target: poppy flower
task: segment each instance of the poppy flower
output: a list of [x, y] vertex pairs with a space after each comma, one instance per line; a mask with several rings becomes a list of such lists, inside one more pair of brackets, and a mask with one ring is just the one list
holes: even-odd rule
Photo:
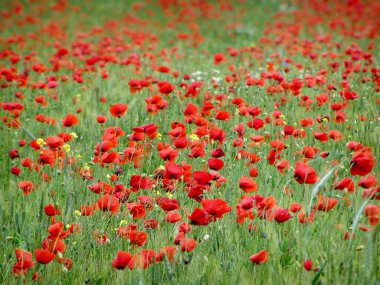
[[369, 175], [365, 177], [360, 177], [360, 178], [358, 182], [358, 186], [368, 189], [368, 188], [375, 187], [377, 185], [377, 181], [375, 177], [373, 175]]
[[223, 214], [230, 212], [231, 208], [224, 200], [220, 199], [208, 199], [206, 200], [202, 200], [201, 202], [202, 206], [207, 213], [215, 218], [220, 218], [224, 215]]
[[177, 180], [181, 178], [182, 174], [182, 168], [178, 165], [174, 163], [170, 162], [169, 162], [165, 164], [165, 167], [164, 178], [170, 179], [174, 179]]
[[182, 252], [190, 252], [196, 247], [197, 243], [194, 239], [184, 237], [184, 238], [181, 239], [180, 244], [180, 248]]
[[43, 249], [45, 249], [55, 254], [58, 252], [62, 253], [65, 251], [66, 247], [65, 243], [60, 239], [59, 238], [55, 238], [51, 239], [47, 238], [41, 243]]
[[262, 250], [251, 256], [250, 255], [249, 260], [253, 263], [254, 263], [258, 265], [260, 264], [264, 264], [266, 263], [268, 259], [267, 254], [268, 256], [268, 252], [266, 250]]
[[307, 216], [304, 212], [299, 212], [297, 215], [297, 217], [298, 221], [302, 224], [308, 224], [313, 222], [314, 214], [315, 213], [310, 213], [308, 217]]
[[190, 116], [198, 114], [198, 107], [196, 105], [189, 103], [188, 103], [185, 108], [183, 112], [184, 116]]
[[300, 162], [296, 162], [293, 176], [298, 183], [301, 184], [314, 184], [317, 180], [318, 178], [316, 174], [316, 171], [307, 164], [302, 163]]
[[112, 260], [112, 265], [115, 269], [119, 270], [123, 270], [126, 266], [127, 267], [132, 258], [132, 254], [129, 253], [129, 252], [118, 250], [117, 253], [116, 257]]
[[57, 136], [49, 136], [44, 139], [44, 140], [47, 146], [48, 146], [52, 149], [55, 149], [64, 145], [64, 140], [61, 138]]
[[160, 94], [166, 95], [166, 96], [172, 92], [173, 92], [174, 88], [174, 86], [168, 82], [159, 82], [157, 85], [159, 89], [160, 90], [158, 90]]
[[320, 211], [328, 212], [332, 210], [338, 202], [336, 199], [328, 197], [324, 195], [321, 195], [318, 200], [316, 205], [313, 207]]
[[100, 209], [100, 210], [104, 211], [108, 211], [112, 213], [113, 214], [120, 208], [120, 204], [118, 199], [111, 195], [105, 195], [101, 197], [100, 197], [97, 202]]
[[195, 225], [199, 225], [206, 226], [210, 221], [210, 217], [206, 211], [204, 209], [200, 208], [194, 208], [193, 212], [187, 217], [190, 219], [191, 223]]
[[181, 216], [178, 212], [174, 211], [168, 211], [164, 219], [167, 222], [171, 223], [175, 223], [181, 220], [182, 217]]
[[63, 231], [64, 227], [62, 222], [58, 222], [53, 224], [48, 227], [48, 232], [49, 234], [48, 239], [58, 239], [56, 238], [62, 239], [68, 236], [71, 233], [68, 231]]
[[79, 121], [77, 117], [75, 115], [71, 114], [67, 114], [62, 120], [62, 125], [65, 127], [70, 127], [76, 125]]
[[226, 60], [225, 59], [222, 53], [215, 53], [213, 56], [214, 65], [218, 65], [222, 62]]
[[261, 129], [264, 125], [264, 121], [258, 118], [256, 118], [252, 120], [248, 122], [247, 121], [247, 126], [250, 128], [252, 128], [257, 131], [257, 130]]
[[127, 203], [127, 208], [132, 216], [133, 219], [140, 219], [146, 216], [146, 211], [143, 205], [139, 203]]
[[291, 218], [293, 218], [292, 217], [286, 209], [280, 208], [275, 208], [274, 211], [274, 220], [275, 218], [276, 222], [281, 223], [285, 222]]
[[12, 159], [19, 158], [19, 154], [17, 149], [11, 149], [13, 150], [9, 151], [9, 157]]
[[127, 236], [131, 244], [139, 246], [143, 246], [145, 243], [147, 238], [147, 234], [145, 232], [137, 231], [137, 230], [129, 233], [128, 236]]
[[275, 164], [277, 165], [275, 165], [278, 171], [282, 174], [284, 174], [284, 170], [288, 169], [289, 167], [289, 162], [286, 160], [282, 160], [279, 162]]
[[311, 260], [310, 259], [306, 259], [303, 263], [303, 266], [306, 271], [311, 271], [313, 266], [313, 264]]
[[310, 159], [314, 158], [314, 157], [318, 151], [318, 149], [310, 146], [304, 146], [302, 149], [301, 154], [306, 158]]
[[364, 150], [361, 150], [353, 154], [352, 158], [350, 162], [350, 171], [351, 175], [356, 176], [354, 175], [363, 176], [371, 172], [375, 164], [375, 160], [371, 153], [368, 149]]
[[49, 149], [41, 149], [40, 154], [38, 158], [38, 163], [43, 165], [47, 165], [54, 166], [55, 163], [57, 158], [55, 152]]
[[132, 188], [132, 191], [135, 192], [140, 189], [151, 189], [155, 182], [147, 177], [142, 177], [138, 175], [132, 175], [132, 176], [130, 179], [130, 184]]
[[99, 115], [96, 117], [97, 123], [102, 124], [106, 122], [106, 116], [102, 115]]
[[37, 249], [33, 252], [35, 253], [36, 261], [39, 263], [43, 264], [47, 264], [51, 262], [54, 259], [55, 255], [49, 251], [45, 249]]
[[224, 166], [224, 162], [221, 160], [217, 158], [212, 158], [208, 159], [207, 163], [209, 168], [213, 170], [216, 170], [217, 171], [223, 168]]
[[159, 253], [160, 257], [160, 259], [163, 259], [164, 256], [166, 256], [169, 263], [172, 263], [174, 259], [175, 254], [177, 251], [178, 250], [174, 247], [170, 245], [168, 246], [166, 246], [160, 249]]
[[16, 275], [23, 275], [27, 273], [28, 269], [34, 266], [34, 264], [32, 258], [32, 253], [29, 252], [19, 248], [16, 248], [15, 250], [16, 260], [18, 261], [13, 264], [12, 273]]
[[302, 209], [302, 205], [296, 202], [292, 203], [291, 203], [289, 207], [289, 211], [293, 212], [294, 213], [295, 213], [301, 210]]
[[19, 176], [21, 172], [21, 171], [22, 170], [17, 167], [11, 167], [11, 173], [16, 176]]
[[158, 255], [154, 250], [150, 249], [142, 249], [138, 254], [134, 254], [128, 265], [130, 269], [136, 268], [141, 269], [145, 269], [151, 264], [155, 263], [157, 259]]
[[192, 230], [191, 226], [187, 223], [185, 222], [183, 222], [179, 224], [178, 227], [178, 231], [183, 233], [185, 234], [191, 231]]
[[33, 183], [29, 181], [22, 181], [17, 183], [18, 188], [22, 190], [24, 195], [28, 195], [34, 188]]
[[346, 143], [346, 147], [351, 150], [353, 151], [357, 151], [363, 148], [363, 145], [361, 143], [353, 141], [350, 141]]
[[147, 219], [143, 221], [142, 222], [143, 226], [147, 229], [154, 229], [158, 227], [159, 223], [159, 221], [153, 218], [149, 219]]
[[347, 177], [342, 179], [335, 184], [334, 189], [340, 190], [347, 189], [347, 190], [349, 193], [353, 193], [354, 191], [354, 182], [349, 178]]
[[313, 134], [314, 138], [320, 141], [321, 142], [323, 142], [328, 141], [328, 137], [326, 133], [324, 132], [313, 132]]
[[194, 171], [193, 174], [194, 180], [198, 182], [200, 184], [205, 185], [209, 183], [212, 179], [213, 178], [211, 174], [207, 172], [203, 171]]
[[127, 104], [124, 104], [118, 103], [113, 105], [112, 104], [109, 108], [109, 111], [112, 116], [119, 118], [123, 116], [127, 110], [128, 108]]
[[257, 190], [258, 186], [255, 181], [248, 177], [243, 177], [245, 176], [241, 177], [240, 176], [238, 183], [239, 187], [243, 192], [247, 193], [254, 192]]
[[59, 215], [60, 213], [60, 209], [55, 209], [55, 207], [51, 204], [49, 204], [44, 207], [44, 211], [47, 216], [52, 216]]
[[364, 210], [365, 216], [367, 217], [370, 224], [370, 225], [375, 227], [378, 223], [380, 219], [380, 206], [375, 205], [371, 203], [371, 204], [366, 205], [365, 209]]
[[228, 111], [218, 111], [215, 116], [215, 118], [214, 116], [215, 120], [228, 121], [230, 119], [230, 115]]

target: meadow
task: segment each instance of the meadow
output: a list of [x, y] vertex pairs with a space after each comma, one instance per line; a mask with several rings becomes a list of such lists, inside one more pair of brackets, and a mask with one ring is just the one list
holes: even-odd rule
[[380, 2], [357, 0], [229, 1], [174, 0], [146, 1], [50, 1], [3, 1], [0, 10], [0, 128], [2, 140], [0, 148], [0, 284], [378, 284], [380, 280], [380, 167], [380, 75], [379, 52]]

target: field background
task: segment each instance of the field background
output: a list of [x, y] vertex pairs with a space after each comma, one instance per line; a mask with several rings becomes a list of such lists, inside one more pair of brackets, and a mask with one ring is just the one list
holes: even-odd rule
[[[313, 99], [319, 94], [326, 92], [326, 86], [302, 87], [300, 96], [294, 96], [289, 93], [267, 95], [268, 80], [265, 87], [245, 85], [244, 74], [258, 79], [262, 71], [270, 72], [270, 61], [289, 83], [295, 77], [303, 79], [306, 74], [316, 75], [322, 68], [328, 70], [325, 80], [338, 88], [329, 93], [329, 103], [342, 102], [339, 92], [345, 60], [350, 60], [343, 51], [352, 44], [373, 56], [368, 69], [379, 67], [379, 35], [357, 37], [345, 35], [325, 24], [338, 16], [338, 12], [324, 13], [305, 1], [209, 1], [208, 6], [196, 5], [199, 1], [185, 1], [183, 7], [171, 5], [166, 9], [153, 1], [135, 3], [131, 1], [68, 1], [64, 8], [51, 9], [52, 1], [20, 1], [20, 12], [13, 1], [2, 1], [2, 19], [0, 26], [0, 51], [10, 50], [22, 57], [35, 52], [31, 63], [38, 62], [51, 69], [50, 58], [55, 54], [57, 45], [69, 49], [66, 66], [55, 72], [49, 70], [43, 73], [29, 72], [28, 83], [45, 82], [47, 76], [68, 75], [67, 82], [61, 80], [56, 88], [33, 89], [12, 83], [0, 90], [1, 102], [21, 102], [24, 106], [18, 129], [1, 124], [0, 167], [0, 284], [30, 283], [34, 271], [40, 274], [36, 284], [330, 284], [376, 284], [379, 280], [380, 229], [378, 225], [365, 232], [358, 230], [358, 224], [369, 225], [362, 208], [370, 202], [378, 206], [378, 200], [369, 201], [362, 198], [362, 189], [356, 185], [360, 177], [350, 175], [351, 152], [345, 145], [351, 140], [370, 147], [377, 162], [370, 174], [379, 178], [379, 94], [374, 81], [362, 83], [362, 76], [372, 77], [370, 73], [352, 73], [348, 75], [349, 88], [359, 96], [345, 108], [346, 122], [336, 124], [333, 120], [305, 127], [306, 135], [304, 139], [281, 137], [282, 127], [269, 123], [257, 131], [245, 125], [252, 118], [240, 116], [230, 99], [240, 96], [247, 104], [261, 108], [260, 119], [271, 115], [282, 94], [288, 101], [278, 107], [286, 124], [299, 128], [300, 118], [335, 117], [328, 104], [319, 107], [314, 101], [309, 110], [299, 106], [300, 97], [306, 95]], [[163, 222], [165, 213], [157, 206], [144, 217], [160, 220], [159, 229], [145, 230], [140, 220], [133, 220], [124, 205], [114, 216], [97, 210], [89, 217], [75, 215], [81, 206], [96, 202], [99, 196], [89, 191], [88, 186], [98, 181], [113, 184], [108, 177], [114, 173], [116, 167], [91, 164], [94, 146], [100, 142], [104, 127], [119, 126], [125, 133], [115, 150], [121, 153], [127, 145], [133, 128], [153, 122], [158, 126], [162, 142], [171, 143], [167, 133], [172, 122], [183, 121], [183, 110], [188, 102], [202, 107], [205, 92], [228, 95], [220, 108], [232, 114], [229, 121], [214, 120], [214, 114], [206, 119], [225, 132], [226, 137], [222, 145], [224, 168], [219, 171], [228, 181], [204, 194], [205, 199], [221, 198], [231, 206], [231, 211], [207, 226], [193, 226], [188, 236], [199, 242], [193, 252], [185, 253], [178, 251], [173, 264], [163, 261], [142, 269], [116, 271], [110, 264], [118, 249], [135, 253], [140, 250], [114, 234], [121, 220], [136, 224], [149, 235], [142, 248], [158, 250], [163, 246], [172, 245], [178, 224]], [[318, 191], [339, 201], [331, 212], [316, 211], [313, 224], [303, 225], [295, 217], [282, 224], [258, 218], [239, 224], [235, 223], [235, 207], [244, 193], [239, 189], [238, 180], [254, 165], [260, 174], [254, 180], [258, 186], [256, 194], [275, 197], [278, 207], [288, 208], [292, 202], [301, 203], [305, 213], [311, 201], [313, 185], [299, 184], [292, 178], [295, 161], [301, 160], [300, 151], [306, 144], [330, 153], [327, 159], [317, 155], [308, 162], [321, 180], [332, 168], [332, 173]], [[67, 273], [55, 260], [47, 265], [37, 264], [23, 277], [13, 275], [14, 251], [18, 247], [31, 252], [40, 247], [51, 221], [44, 213], [44, 206], [50, 203], [57, 205], [62, 213], [55, 218], [65, 225], [75, 223], [81, 227], [81, 232], [65, 237], [66, 249], [63, 256], [70, 258], [73, 266]], [[39, 172], [23, 169], [19, 178], [10, 173], [11, 166], [20, 166], [20, 158], [12, 160], [8, 151], [17, 147], [21, 158], [29, 157], [37, 163], [38, 153], [28, 146], [31, 140], [58, 134], [63, 131], [74, 132], [79, 137], [70, 141], [70, 155], [76, 158], [76, 163], [69, 165], [65, 159], [60, 167], [41, 166], [41, 170], [53, 178], [47, 182], [42, 181]], [[144, 99], [154, 94], [146, 88], [134, 94], [129, 91], [128, 81], [134, 78], [142, 79], [146, 75], [172, 83], [176, 90], [166, 98], [168, 107], [154, 115], [147, 115]], [[94, 71], [82, 72], [83, 83], [72, 81], [72, 64], [74, 70], [85, 66], [85, 58], [102, 52], [123, 59], [134, 53], [141, 57], [139, 73], [133, 67], [110, 62], [102, 68], [95, 64]], [[137, 169], [130, 163], [125, 164], [117, 182], [128, 187], [131, 175], [151, 175], [164, 162], [159, 156], [155, 146], [160, 140], [156, 138], [150, 142], [153, 147]], [[167, 196], [179, 200], [182, 221], [189, 222], [185, 215], [201, 205], [187, 196], [183, 183], [177, 181], [173, 192], [167, 195], [161, 187], [131, 193], [129, 201], [135, 202], [138, 195]], [[266, 155], [271, 148], [267, 142], [276, 138], [278, 133], [288, 147], [281, 152], [281, 158], [289, 161], [290, 169], [283, 174], [267, 162]], [[256, 153], [262, 160], [250, 166], [235, 157], [239, 149], [231, 145], [237, 134], [232, 128], [239, 123], [244, 123], [244, 149]], [[380, 5], [362, 0], [364, 7], [354, 25], [349, 16], [354, 12], [346, 2], [341, 6], [351, 13], [342, 16], [348, 27], [380, 22], [373, 16]], [[194, 170], [207, 170], [207, 160], [218, 145], [214, 142], [205, 145], [205, 157], [187, 158], [189, 148], [179, 152], [174, 162], [186, 161]], [[184, 74], [204, 82], [196, 98], [185, 98], [179, 85]], [[342, 134], [342, 140], [322, 142], [315, 139], [312, 134], [319, 126], [337, 130]], [[355, 183], [355, 193], [340, 192], [334, 189], [335, 182], [349, 176]], [[262, 249], [268, 250], [268, 262], [260, 265], [251, 264], [248, 257]], [[109, 106], [117, 103], [128, 104], [128, 112], [120, 118], [111, 117]], [[73, 43], [87, 43], [91, 52], [82, 58], [73, 56]], [[22, 60], [12, 65], [4, 55], [0, 60], [0, 69], [15, 68], [19, 74], [25, 69]], [[319, 57], [314, 61], [293, 48], [310, 44]], [[68, 113], [76, 114], [79, 124], [67, 129], [62, 127], [61, 120]], [[75, 169], [89, 165], [95, 180], [82, 180]], [[35, 190], [23, 196], [16, 183], [27, 180], [33, 182]], [[270, 135], [261, 146], [249, 148], [250, 135]], [[106, 234], [110, 242], [99, 245], [93, 238], [94, 230]], [[41, 113], [56, 120], [54, 125], [36, 122], [34, 116]], [[154, 68], [162, 65], [180, 73], [179, 77], [159, 72]], [[308, 258], [313, 261], [316, 272], [303, 270], [302, 263]], [[214, 66], [213, 58], [214, 53], [223, 53], [226, 61]], [[241, 78], [234, 85], [223, 80], [233, 72]], [[34, 97], [44, 95], [49, 106], [35, 104]], [[316, 42], [315, 34], [329, 35], [329, 42]], [[107, 115], [107, 120], [103, 127], [95, 121], [98, 115]], [[332, 61], [341, 62], [337, 72], [332, 72], [328, 64]], [[16, 38], [21, 34], [25, 43], [10, 43], [7, 39]], [[106, 48], [128, 45], [120, 54]], [[324, 1], [326, 6], [336, 9], [340, 1]], [[186, 130], [187, 138], [195, 131], [196, 126], [188, 124]], [[240, 52], [233, 58], [228, 56], [230, 46]], [[320, 56], [325, 52], [338, 55], [334, 60]], [[178, 33], [190, 34], [190, 39], [178, 40]], [[15, 99], [14, 92], [22, 92], [24, 100]], [[18, 146], [20, 138], [28, 143], [23, 149]], [[343, 239], [345, 233], [355, 234], [355, 238]], [[102, 79], [101, 70], [107, 70], [108, 78]], [[243, 54], [240, 50], [254, 47], [253, 51]], [[292, 29], [299, 24], [299, 32], [292, 35]], [[216, 89], [212, 85], [212, 78], [220, 83]], [[256, 229], [250, 232], [247, 225], [251, 222]], [[285, 63], [284, 58], [292, 58], [293, 64]], [[291, 188], [292, 194], [285, 194], [285, 187]], [[147, 53], [154, 55], [155, 61], [148, 58]], [[296, 68], [293, 63], [300, 63], [303, 68]], [[105, 97], [106, 103], [100, 103], [100, 97]], [[342, 43], [340, 50], [333, 43]], [[282, 72], [289, 65], [290, 72]], [[283, 35], [283, 41], [275, 43]], [[265, 44], [264, 37], [271, 40]], [[2, 75], [0, 83], [6, 82]]]

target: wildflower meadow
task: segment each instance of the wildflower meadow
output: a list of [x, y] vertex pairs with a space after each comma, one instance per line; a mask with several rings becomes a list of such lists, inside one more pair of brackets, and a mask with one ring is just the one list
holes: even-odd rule
[[380, 167], [380, 2], [361, 0], [156, 0], [138, 1], [0, 0], [0, 130], [1, 134], [0, 159], [0, 284], [380, 284]]

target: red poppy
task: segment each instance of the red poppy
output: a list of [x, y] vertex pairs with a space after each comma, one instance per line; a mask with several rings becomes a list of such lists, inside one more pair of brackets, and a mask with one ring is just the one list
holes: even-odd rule
[[136, 231], [130, 231], [132, 232], [128, 233], [127, 237], [132, 245], [143, 246], [145, 243], [147, 238], [147, 234], [144, 232], [139, 231], [135, 230]]
[[47, 146], [48, 146], [52, 149], [55, 149], [59, 147], [63, 146], [64, 142], [65, 141], [61, 138], [57, 136], [49, 136], [44, 139], [44, 140]]
[[106, 116], [102, 115], [100, 115], [96, 117], [97, 123], [102, 124], [106, 122]]
[[310, 213], [308, 217], [307, 216], [304, 212], [300, 212], [297, 214], [297, 218], [301, 224], [308, 224], [313, 222], [314, 214], [315, 213]]
[[49, 204], [44, 207], [44, 211], [47, 216], [52, 216], [59, 215], [60, 213], [60, 209], [55, 209], [55, 207], [51, 204]]
[[115, 269], [122, 270], [126, 267], [127, 267], [132, 258], [132, 254], [131, 254], [128, 252], [119, 250], [117, 251], [117, 255], [112, 261], [112, 265]]
[[119, 118], [123, 116], [127, 110], [128, 108], [127, 104], [124, 104], [118, 103], [113, 105], [112, 104], [109, 108], [109, 111], [112, 116]]
[[218, 111], [215, 116], [215, 118], [214, 116], [215, 120], [228, 121], [230, 119], [230, 115], [228, 111]]
[[58, 252], [62, 253], [65, 251], [66, 247], [65, 243], [60, 239], [58, 238], [48, 239], [47, 237], [41, 244], [43, 249], [47, 250], [55, 254]]
[[314, 184], [317, 180], [318, 178], [314, 169], [313, 169], [307, 164], [302, 163], [300, 162], [296, 162], [293, 176], [298, 183], [301, 184]]
[[358, 186], [368, 189], [368, 188], [375, 187], [377, 185], [377, 181], [375, 177], [373, 175], [369, 175], [365, 177], [360, 177], [360, 178], [358, 182]]
[[231, 208], [224, 200], [220, 199], [209, 199], [207, 200], [202, 200], [201, 202], [202, 206], [206, 212], [210, 215], [215, 218], [220, 218], [226, 213], [230, 212]]
[[119, 207], [120, 209], [120, 204], [118, 199], [111, 195], [105, 195], [101, 197], [100, 197], [97, 202], [100, 209], [100, 210], [104, 211], [108, 211], [112, 213], [113, 214], [118, 211]]
[[296, 202], [292, 203], [291, 203], [289, 207], [289, 211], [293, 212], [294, 213], [295, 213], [301, 210], [302, 209], [302, 205]]
[[247, 126], [250, 128], [252, 128], [257, 131], [257, 130], [261, 129], [264, 125], [264, 121], [258, 118], [256, 118], [252, 120], [248, 122], [247, 121]]
[[241, 177], [240, 176], [238, 184], [240, 189], [246, 193], [254, 192], [257, 190], [258, 186], [255, 181], [248, 177], [243, 177], [245, 176]]
[[164, 219], [167, 222], [171, 223], [175, 223], [181, 220], [182, 218], [180, 214], [178, 212], [174, 211], [168, 211]]
[[160, 199], [156, 198], [157, 203], [161, 209], [162, 209], [166, 212], [167, 212], [181, 208], [179, 206], [179, 205], [178, 201], [176, 199], [172, 199], [164, 198]]
[[132, 175], [132, 176], [130, 179], [130, 184], [132, 188], [132, 191], [135, 192], [140, 189], [151, 189], [154, 184], [154, 181], [150, 179], [148, 178], [150, 177], [142, 177], [138, 175]]
[[153, 218], [149, 219], [147, 219], [142, 222], [143, 226], [147, 229], [154, 229], [158, 227], [159, 223], [159, 221]]
[[134, 219], [140, 219], [144, 217], [145, 217], [146, 213], [145, 209], [143, 205], [139, 203], [127, 203], [127, 207], [129, 211], [133, 218]]
[[291, 218], [293, 218], [292, 217], [286, 209], [280, 208], [275, 208], [274, 211], [274, 220], [275, 218], [276, 222], [281, 223], [285, 222]]
[[40, 164], [45, 165], [55, 166], [54, 165], [56, 161], [56, 157], [55, 152], [49, 149], [41, 149], [40, 154], [38, 158], [39, 165]]
[[289, 162], [286, 160], [282, 160], [280, 161], [275, 165], [278, 171], [282, 174], [284, 174], [284, 170], [288, 169], [289, 167]]
[[16, 248], [15, 250], [16, 260], [18, 261], [13, 264], [12, 273], [18, 275], [23, 275], [27, 273], [28, 269], [34, 266], [34, 264], [32, 258], [32, 253], [29, 252], [18, 248]]
[[47, 264], [51, 262], [54, 259], [55, 255], [49, 251], [45, 249], [37, 249], [33, 252], [35, 253], [36, 261], [39, 263], [43, 264]]
[[197, 243], [194, 239], [183, 237], [180, 242], [180, 247], [181, 251], [186, 252], [190, 252], [196, 247]]
[[192, 224], [197, 225], [207, 226], [210, 221], [210, 217], [206, 211], [204, 209], [200, 208], [194, 208], [194, 209], [190, 216], [188, 216]]
[[172, 263], [176, 252], [177, 252], [177, 249], [174, 247], [170, 245], [168, 246], [164, 246], [166, 247], [161, 248], [159, 252], [160, 257], [161, 261], [165, 255], [166, 256], [168, 260], [169, 263]]
[[14, 175], [19, 177], [20, 173], [21, 173], [21, 169], [20, 169], [17, 167], [11, 167], [11, 173]]
[[355, 176], [356, 175], [363, 176], [371, 172], [375, 164], [375, 160], [373, 156], [368, 148], [365, 148], [361, 150], [354, 153], [350, 162], [350, 171], [351, 175]]
[[181, 178], [182, 174], [182, 168], [178, 165], [174, 163], [170, 162], [169, 162], [165, 164], [165, 167], [164, 178], [169, 179], [173, 179], [177, 180]]
[[313, 266], [313, 264], [311, 260], [310, 259], [306, 259], [303, 263], [303, 266], [306, 271], [311, 271]]
[[210, 158], [207, 163], [209, 168], [213, 170], [216, 170], [217, 171], [223, 168], [224, 164], [225, 163], [221, 160], [217, 158]]
[[332, 210], [338, 202], [336, 199], [328, 197], [324, 195], [321, 195], [318, 200], [316, 205], [313, 207], [317, 209], [317, 210], [327, 212]]
[[174, 88], [174, 86], [168, 82], [160, 82], [156, 85], [158, 85], [159, 90], [158, 90], [160, 94], [166, 95], [166, 97], [169, 93], [173, 92]]
[[340, 190], [347, 189], [347, 190], [349, 193], [353, 193], [354, 191], [354, 182], [349, 178], [347, 177], [342, 179], [335, 184], [334, 189]]
[[63, 231], [64, 227], [62, 222], [58, 222], [53, 224], [48, 227], [48, 232], [49, 234], [48, 239], [62, 239], [68, 236], [71, 233], [68, 231]]
[[313, 134], [314, 138], [320, 141], [321, 142], [323, 142], [328, 141], [328, 137], [326, 133], [324, 132], [313, 132]]
[[213, 178], [211, 174], [207, 172], [203, 171], [194, 171], [193, 174], [194, 180], [198, 182], [199, 184], [204, 185], [208, 184], [212, 179]]
[[29, 181], [22, 181], [17, 183], [18, 188], [22, 190], [24, 195], [28, 195], [34, 188], [33, 183]]
[[17, 149], [13, 149], [9, 151], [9, 157], [12, 159], [19, 158], [19, 154]]
[[267, 262], [268, 258], [268, 252], [266, 250], [262, 250], [249, 257], [249, 260], [253, 263], [257, 264], [257, 265], [261, 264], [265, 264]]
[[71, 114], [67, 114], [62, 120], [62, 125], [65, 127], [70, 127], [76, 125], [79, 121], [77, 117], [75, 115]]

